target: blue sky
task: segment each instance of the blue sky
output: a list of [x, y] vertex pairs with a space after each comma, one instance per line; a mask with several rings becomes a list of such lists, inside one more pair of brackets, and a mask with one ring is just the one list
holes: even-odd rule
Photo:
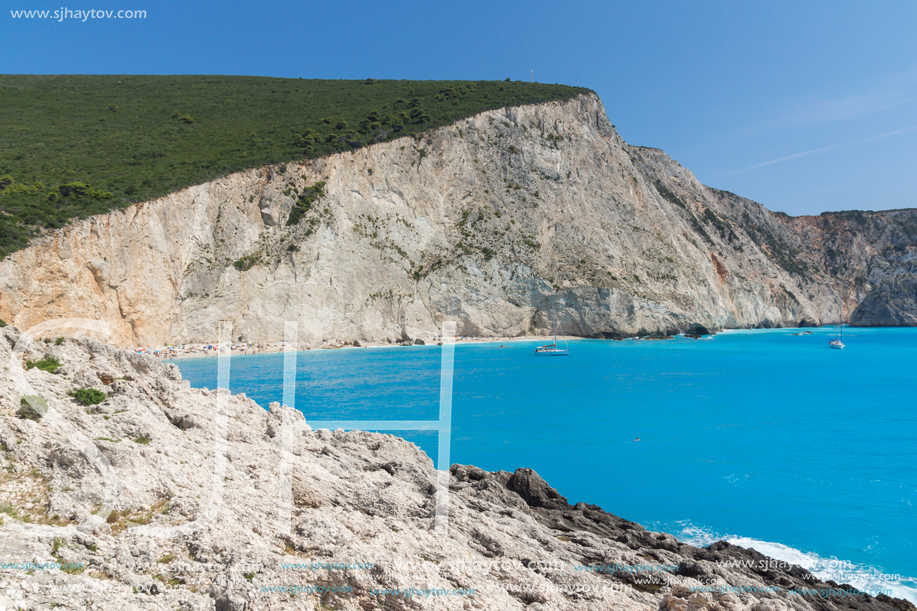
[[[601, 96], [610, 119], [629, 143], [662, 148], [709, 185], [729, 190], [791, 214], [817, 214], [826, 210], [916, 207], [917, 199], [917, 4], [911, 0], [876, 2], [704, 2], [553, 2], [405, 2], [242, 2], [238, 1], [68, 0], [7, 0], [0, 18], [0, 73], [63, 73], [236, 74], [311, 78], [528, 79], [532, 69], [536, 80], [590, 87]], [[62, 9], [147, 10], [146, 20], [13, 20], [10, 10]]]

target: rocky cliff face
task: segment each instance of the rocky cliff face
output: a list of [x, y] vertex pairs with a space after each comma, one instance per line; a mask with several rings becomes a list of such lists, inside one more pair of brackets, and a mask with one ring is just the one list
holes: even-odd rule
[[[907, 600], [848, 593], [852, 586], [825, 582], [803, 569], [721, 541], [701, 550], [581, 502], [573, 506], [530, 469], [492, 473], [456, 464], [441, 480], [428, 457], [412, 444], [389, 435], [311, 429], [298, 411], [273, 403], [268, 412], [243, 395], [190, 388], [173, 365], [86, 339], [32, 344], [14, 351], [21, 332], [11, 326], [0, 330], [0, 509], [0, 609], [254, 611], [333, 609], [352, 611], [379, 609], [542, 611], [724, 611], [915, 611]], [[448, 531], [435, 529], [436, 482], [449, 486]], [[69, 394], [78, 389], [92, 389], [106, 396], [99, 404], [82, 406]], [[34, 368], [23, 372], [22, 359], [37, 361], [55, 357], [61, 366], [53, 373]], [[283, 461], [289, 465], [290, 487], [280, 486]]]
[[218, 320], [232, 320], [236, 335], [253, 342], [282, 340], [284, 320], [298, 320], [302, 342], [331, 337], [347, 340], [394, 340], [435, 335], [442, 320], [458, 320], [461, 335], [518, 334], [548, 326], [552, 301], [564, 332], [585, 336], [603, 337], [708, 328], [807, 325], [844, 321], [874, 286], [897, 273], [917, 271], [917, 212], [847, 213], [795, 218], [772, 213], [752, 201], [702, 186], [692, 174], [659, 150], [629, 146], [615, 133], [598, 98], [589, 94], [573, 100], [491, 111], [432, 132], [419, 140], [406, 138], [310, 162], [248, 171], [73, 225], [0, 262], [0, 317], [24, 328], [48, 318], [79, 317], [108, 320], [119, 346], [215, 341]]
[[907, 273], [889, 277], [877, 287], [863, 300], [852, 314], [850, 321], [853, 326], [917, 326], [917, 274]]

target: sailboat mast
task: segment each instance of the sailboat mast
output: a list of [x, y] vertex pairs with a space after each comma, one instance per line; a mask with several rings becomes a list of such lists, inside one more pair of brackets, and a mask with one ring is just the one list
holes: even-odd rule
[[552, 324], [554, 335], [554, 344], [556, 348], [557, 343], [556, 324], [556, 315], [554, 309], [554, 305], [552, 301]]

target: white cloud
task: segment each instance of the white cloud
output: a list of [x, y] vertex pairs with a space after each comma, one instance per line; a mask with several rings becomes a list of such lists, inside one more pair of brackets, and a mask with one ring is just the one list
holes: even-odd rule
[[786, 161], [802, 157], [821, 153], [840, 148], [856, 145], [889, 137], [910, 132], [917, 131], [917, 125], [891, 131], [852, 141], [834, 144], [818, 148], [800, 152], [756, 164], [743, 168], [723, 173], [713, 177], [732, 175], [780, 163]]

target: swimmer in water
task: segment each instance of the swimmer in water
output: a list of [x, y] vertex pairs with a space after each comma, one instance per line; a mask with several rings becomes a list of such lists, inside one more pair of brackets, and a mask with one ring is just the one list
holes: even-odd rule
[[640, 438], [638, 437], [633, 440], [631, 441], [640, 441]]

